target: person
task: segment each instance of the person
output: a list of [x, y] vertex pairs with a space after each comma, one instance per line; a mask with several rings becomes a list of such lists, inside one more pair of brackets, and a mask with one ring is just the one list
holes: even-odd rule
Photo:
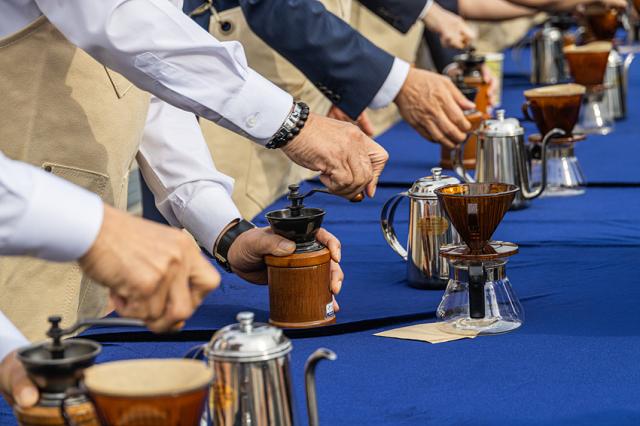
[[[358, 123], [366, 132], [377, 134], [382, 128], [372, 125], [363, 113], [366, 107], [383, 108], [395, 102], [404, 106], [405, 116], [431, 140], [453, 145], [464, 138], [465, 121], [460, 104], [468, 109], [470, 105], [447, 79], [425, 71], [412, 69], [406, 61], [381, 49], [362, 36], [350, 24], [351, 0], [294, 1], [278, 0], [274, 2], [187, 0], [183, 9], [218, 40], [239, 40], [243, 45], [250, 65], [283, 89], [309, 104], [315, 111], [334, 118]], [[252, 144], [207, 120], [200, 120], [205, 138], [220, 170], [234, 178], [237, 184], [233, 197], [243, 215], [253, 217], [286, 191], [288, 184], [310, 178], [315, 175], [293, 165], [287, 157]], [[398, 14], [407, 14], [410, 27], [423, 14], [430, 14], [430, 2], [413, 2], [416, 6], [408, 8], [399, 1], [393, 5]], [[369, 1], [367, 5], [378, 13], [384, 13]], [[401, 30], [408, 30], [407, 23], [403, 21]], [[419, 94], [407, 101], [410, 92]]]
[[[232, 128], [263, 144], [268, 144], [297, 107], [289, 96], [247, 67], [238, 44], [221, 44], [202, 31], [170, 3], [163, 0], [130, 1], [118, 0], [99, 2], [99, 8], [81, 1], [14, 0], [0, 4], [0, 91], [5, 95], [0, 122], [0, 150], [10, 157], [25, 161], [94, 191], [109, 205], [126, 206], [126, 178], [143, 133], [149, 130], [148, 116], [153, 118], [163, 100], [175, 104], [174, 111], [190, 110]], [[106, 312], [104, 291], [73, 263], [54, 264], [25, 257], [7, 257], [0, 259], [0, 307], [29, 338], [41, 337], [47, 315], [60, 312], [69, 322], [80, 316], [96, 316]], [[303, 129], [282, 148], [293, 159], [321, 172], [323, 181], [335, 192], [347, 197], [365, 190], [372, 196], [375, 189], [375, 177], [386, 163], [386, 152], [352, 125], [310, 114]], [[198, 236], [199, 242], [211, 252], [217, 239], [238, 221], [236, 208], [221, 208], [221, 197], [228, 197], [231, 182], [213, 170], [189, 174], [189, 165], [176, 159], [176, 151], [184, 159], [194, 158], [189, 149], [176, 150], [184, 135], [173, 133], [172, 150], [147, 149], [146, 161], [155, 165], [158, 177], [176, 185], [166, 192], [181, 224]], [[153, 253], [141, 249], [145, 244], [155, 246], [154, 236], [132, 226], [126, 228], [137, 242], [128, 254], [150, 264], [146, 266], [152, 273], [155, 262], [146, 258]], [[246, 229], [244, 234], [234, 233], [238, 240], [250, 245], [265, 232]], [[132, 85], [129, 81], [158, 95], [158, 102], [149, 102], [149, 96]], [[148, 315], [148, 309], [137, 312], [139, 302], [126, 313], [138, 316]], [[181, 236], [176, 243], [180, 253], [188, 249]], [[208, 203], [196, 203], [195, 198], [208, 193]], [[161, 130], [177, 123], [157, 120]], [[185, 128], [197, 128], [192, 113], [189, 120]], [[233, 270], [231, 245], [226, 261]], [[95, 59], [71, 43], [69, 39], [87, 50]], [[105, 216], [117, 215], [114, 210], [105, 208]], [[176, 263], [184, 269], [185, 258]], [[80, 209], [73, 203], [68, 211]], [[162, 167], [174, 170], [162, 174]], [[50, 200], [60, 204], [65, 198]], [[111, 67], [105, 69], [96, 59]], [[172, 259], [169, 254], [157, 260]]]

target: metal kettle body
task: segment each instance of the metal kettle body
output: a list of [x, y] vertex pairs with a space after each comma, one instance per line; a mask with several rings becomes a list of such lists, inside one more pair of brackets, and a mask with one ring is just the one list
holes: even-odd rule
[[534, 84], [554, 84], [569, 79], [567, 67], [563, 52], [563, 36], [561, 31], [547, 23], [545, 26], [534, 34], [532, 42], [531, 57], [531, 82]]
[[[392, 249], [407, 262], [407, 278], [409, 285], [415, 288], [440, 290], [446, 288], [449, 271], [449, 263], [439, 254], [440, 246], [447, 244], [460, 244], [460, 238], [454, 227], [450, 223], [447, 216], [433, 191], [438, 188], [450, 184], [459, 183], [458, 179], [441, 175], [441, 168], [433, 168], [431, 177], [421, 179], [414, 183], [410, 191], [397, 194], [390, 198], [385, 204], [381, 213], [381, 225], [384, 237]], [[409, 198], [410, 205], [408, 241], [406, 249], [398, 240], [393, 224], [395, 217], [396, 209], [404, 198]]]
[[454, 168], [457, 174], [467, 182], [494, 183], [492, 182], [507, 183], [519, 186], [520, 190], [516, 196], [511, 206], [512, 210], [522, 209], [529, 205], [529, 201], [540, 196], [546, 187], [547, 181], [547, 148], [549, 140], [556, 136], [565, 135], [561, 129], [553, 129], [544, 136], [540, 149], [541, 161], [541, 184], [534, 188], [530, 186], [531, 166], [531, 161], [536, 153], [532, 145], [527, 146], [524, 141], [524, 131], [516, 119], [505, 119], [503, 110], [497, 110], [496, 115], [496, 120], [487, 120], [478, 131], [475, 177], [470, 176], [461, 165], [461, 148], [456, 150], [457, 157], [454, 161]]
[[[208, 408], [209, 420], [204, 422], [217, 426], [290, 426], [298, 424], [294, 404], [290, 366], [291, 343], [278, 328], [265, 324], [253, 323], [253, 312], [245, 312], [238, 314], [239, 324], [226, 327], [219, 331], [205, 350], [208, 364], [215, 374], [209, 397]], [[305, 375], [309, 421], [310, 426], [318, 426], [318, 416], [315, 383], [315, 367], [323, 359], [336, 360], [336, 355], [328, 349], [318, 349], [309, 358], [305, 366]], [[258, 337], [252, 343], [252, 334]], [[243, 346], [242, 352], [233, 352]], [[218, 342], [217, 348], [214, 341]]]
[[634, 58], [634, 53], [631, 51], [625, 55], [620, 54], [617, 49], [613, 49], [609, 56], [604, 82], [606, 89], [605, 98], [605, 102], [612, 118], [618, 120], [626, 118], [627, 112], [627, 101], [628, 79], [628, 74], [630, 66]]

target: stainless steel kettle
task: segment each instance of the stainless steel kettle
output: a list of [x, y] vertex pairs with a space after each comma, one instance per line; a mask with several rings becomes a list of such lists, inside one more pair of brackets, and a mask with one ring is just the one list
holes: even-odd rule
[[[441, 168], [432, 168], [432, 176], [422, 178], [415, 182], [409, 191], [396, 194], [385, 203], [381, 213], [381, 223], [383, 234], [390, 247], [407, 262], [407, 278], [410, 286], [423, 289], [445, 289], [448, 280], [449, 264], [439, 253], [440, 246], [446, 244], [458, 244], [460, 239], [454, 227], [450, 223], [435, 194], [435, 190], [445, 185], [460, 183], [459, 178], [443, 176]], [[407, 250], [399, 243], [393, 224], [396, 210], [401, 201], [406, 198], [410, 199], [409, 233]]]
[[[208, 364], [213, 369], [214, 379], [209, 397], [207, 423], [219, 426], [288, 426], [297, 424], [292, 395], [290, 364], [291, 341], [284, 335], [282, 329], [263, 323], [254, 323], [254, 314], [250, 312], [242, 312], [237, 315], [238, 323], [227, 326], [218, 331], [204, 349]], [[309, 426], [319, 426], [315, 385], [315, 369], [318, 362], [323, 359], [336, 360], [336, 355], [328, 349], [318, 349], [308, 359], [305, 366], [305, 375], [309, 421]]]
[[617, 120], [626, 118], [627, 112], [627, 103], [628, 75], [630, 66], [634, 58], [634, 53], [631, 49], [621, 52], [617, 49], [612, 49], [610, 54], [608, 60], [604, 83], [606, 88], [605, 97], [605, 103], [610, 112], [610, 116]]
[[529, 182], [532, 158], [535, 154], [534, 145], [525, 146], [524, 137], [524, 130], [516, 118], [505, 118], [505, 110], [496, 110], [496, 119], [486, 120], [477, 132], [478, 133], [475, 178], [469, 175], [463, 166], [462, 154], [463, 146], [459, 146], [456, 150], [454, 161], [454, 169], [459, 176], [467, 182], [491, 183], [496, 182], [518, 185], [520, 189], [510, 208], [514, 210], [526, 207], [529, 201], [540, 196], [546, 187], [547, 181], [547, 147], [550, 139], [565, 134], [561, 129], [553, 129], [544, 136], [540, 149], [541, 161], [541, 181], [539, 186], [532, 189]]
[[564, 59], [563, 48], [563, 35], [560, 29], [553, 27], [549, 21], [533, 35], [531, 53], [531, 82], [534, 84], [554, 84], [569, 79], [568, 69]]

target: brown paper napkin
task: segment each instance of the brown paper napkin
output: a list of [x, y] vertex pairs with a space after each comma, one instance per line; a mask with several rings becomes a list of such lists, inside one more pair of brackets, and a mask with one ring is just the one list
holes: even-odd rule
[[463, 334], [459, 334], [463, 332], [452, 333], [446, 330], [442, 325], [442, 323], [425, 323], [427, 324], [422, 324], [399, 328], [377, 333], [374, 336], [411, 340], [424, 341], [434, 344], [458, 340], [468, 338], [474, 338], [477, 336], [477, 332], [473, 331], [468, 331]]

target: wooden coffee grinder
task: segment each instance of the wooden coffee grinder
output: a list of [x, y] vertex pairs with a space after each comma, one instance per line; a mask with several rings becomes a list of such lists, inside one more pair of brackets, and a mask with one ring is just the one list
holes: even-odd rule
[[[316, 235], [321, 226], [325, 211], [319, 208], [311, 208], [303, 206], [303, 200], [316, 192], [328, 193], [327, 189], [315, 189], [303, 195], [299, 190], [299, 185], [290, 185], [288, 197], [291, 203], [287, 208], [268, 212], [266, 216], [274, 233], [295, 242], [297, 247], [293, 254], [282, 257], [268, 255], [264, 258], [268, 268], [268, 275], [270, 310], [270, 323], [281, 328], [308, 328], [333, 324], [336, 320], [333, 308], [333, 298], [330, 289], [330, 251], [315, 239]], [[352, 201], [360, 201], [364, 197], [360, 196]]]
[[[473, 132], [480, 125], [481, 121], [490, 117], [489, 112], [490, 101], [489, 92], [489, 83], [484, 80], [482, 73], [482, 66], [485, 62], [485, 56], [476, 54], [474, 48], [469, 48], [462, 54], [458, 55], [454, 58], [462, 73], [454, 79], [457, 87], [467, 98], [475, 103], [476, 107], [467, 118], [471, 123]], [[465, 169], [474, 169], [476, 164], [476, 150], [477, 138], [475, 134], [471, 134], [464, 148], [464, 165]], [[453, 169], [452, 153], [451, 149], [442, 146], [440, 166], [447, 169]]]

